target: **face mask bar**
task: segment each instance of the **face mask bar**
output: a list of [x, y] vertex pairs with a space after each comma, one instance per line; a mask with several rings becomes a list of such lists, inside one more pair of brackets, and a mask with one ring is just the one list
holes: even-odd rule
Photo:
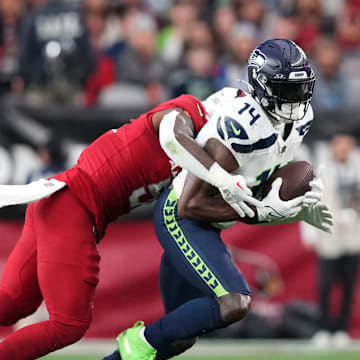
[[311, 101], [315, 81], [314, 77], [310, 79], [294, 81], [272, 80], [263, 85], [265, 91], [273, 100], [273, 105], [268, 108], [269, 113], [277, 120], [287, 122], [298, 121], [304, 118]]
[[267, 88], [271, 91], [272, 96], [276, 98], [280, 103], [304, 103], [311, 100], [314, 86], [315, 82], [315, 78], [310, 79], [295, 81], [287, 81], [271, 80], [266, 84]]

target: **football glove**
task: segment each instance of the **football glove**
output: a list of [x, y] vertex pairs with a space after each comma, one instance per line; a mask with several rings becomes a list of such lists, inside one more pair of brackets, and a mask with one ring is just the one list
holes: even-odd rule
[[258, 200], [252, 197], [252, 192], [246, 185], [244, 177], [240, 175], [235, 175], [228, 177], [226, 182], [218, 187], [223, 199], [237, 212], [237, 214], [242, 218], [246, 216], [253, 217], [255, 216], [255, 211], [248, 205], [254, 205], [252, 206], [262, 208], [262, 203]]
[[279, 193], [280, 189], [283, 179], [278, 177], [273, 183], [270, 191], [266, 197], [262, 201], [263, 208], [257, 208], [258, 220], [260, 222], [270, 222], [294, 217], [299, 214], [302, 209], [303, 199], [304, 201], [304, 196], [300, 196], [290, 200], [286, 201], [281, 199]]
[[321, 178], [321, 174], [324, 167], [322, 163], [315, 172], [315, 176], [313, 180], [309, 183], [311, 190], [310, 190], [304, 194], [304, 206], [308, 206], [307, 207], [315, 205], [321, 201], [323, 197], [324, 187]]
[[333, 214], [330, 210], [328, 206], [322, 202], [318, 202], [316, 205], [303, 207], [302, 211], [299, 214], [299, 220], [304, 221], [313, 226], [325, 232], [332, 234], [333, 232], [332, 228], [334, 224], [333, 218]]

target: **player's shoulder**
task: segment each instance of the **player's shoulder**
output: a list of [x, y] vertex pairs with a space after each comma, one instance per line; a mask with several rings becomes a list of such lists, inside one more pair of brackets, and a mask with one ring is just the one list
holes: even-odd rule
[[299, 136], [302, 137], [306, 135], [310, 129], [313, 121], [314, 115], [313, 110], [311, 105], [310, 104], [305, 115], [302, 119], [295, 122], [295, 126], [294, 127]]
[[[243, 93], [242, 96], [237, 97], [227, 104], [218, 112], [218, 131], [221, 137], [225, 140], [232, 138], [237, 138], [239, 143], [250, 145], [255, 144], [262, 139], [265, 139], [274, 134], [274, 130], [268, 117], [258, 102], [249, 94]], [[256, 146], [252, 146], [252, 149], [256, 149]]]
[[228, 87], [224, 87], [224, 88], [212, 94], [204, 100], [202, 102], [203, 105], [210, 117], [218, 110], [226, 104], [230, 102], [234, 99], [239, 96], [239, 95], [242, 91], [236, 88]]

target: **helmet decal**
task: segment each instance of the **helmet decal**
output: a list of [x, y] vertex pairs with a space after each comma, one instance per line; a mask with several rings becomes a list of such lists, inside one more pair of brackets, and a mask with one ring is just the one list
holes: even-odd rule
[[265, 55], [258, 49], [254, 49], [256, 50], [253, 50], [249, 58], [248, 64], [253, 66], [258, 70], [260, 70], [265, 64], [267, 59]]

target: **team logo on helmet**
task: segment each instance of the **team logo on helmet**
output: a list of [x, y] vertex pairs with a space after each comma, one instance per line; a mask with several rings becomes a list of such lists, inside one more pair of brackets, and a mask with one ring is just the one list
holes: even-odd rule
[[254, 49], [249, 58], [248, 64], [255, 67], [258, 70], [262, 68], [266, 63], [267, 59], [266, 55], [262, 53], [259, 49]]

